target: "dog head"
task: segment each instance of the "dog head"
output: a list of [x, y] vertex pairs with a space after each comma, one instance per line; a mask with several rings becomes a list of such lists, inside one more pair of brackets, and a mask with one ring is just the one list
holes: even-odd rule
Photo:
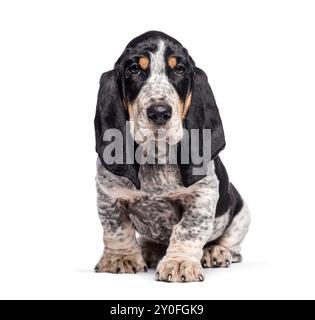
[[[204, 72], [196, 67], [194, 62], [186, 50], [178, 41], [163, 33], [155, 31], [150, 31], [136, 38], [130, 42], [116, 63], [114, 69], [102, 75], [99, 93], [95, 120], [96, 142], [96, 148], [101, 160], [106, 143], [102, 138], [106, 129], [115, 128], [127, 135], [126, 128], [126, 121], [131, 120], [131, 134], [136, 144], [140, 145], [150, 140], [156, 140], [162, 137], [169, 144], [174, 145], [181, 141], [184, 127], [189, 133], [191, 129], [211, 129], [212, 133], [211, 142], [211, 154], [213, 159], [224, 147], [225, 142], [221, 119], [211, 90]], [[103, 163], [106, 168], [116, 174], [128, 177], [139, 188], [137, 173], [139, 168], [138, 164], [129, 165], [125, 163], [108, 165]], [[202, 178], [202, 176], [192, 177], [192, 164], [181, 165], [179, 156], [179, 166], [182, 176], [184, 185], [188, 186]], [[126, 145], [124, 151], [133, 153], [133, 150], [126, 150]]]

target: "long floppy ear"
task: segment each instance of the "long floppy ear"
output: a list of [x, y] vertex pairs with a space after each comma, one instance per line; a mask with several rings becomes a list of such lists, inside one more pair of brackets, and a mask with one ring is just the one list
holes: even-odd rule
[[[183, 123], [184, 128], [188, 131], [188, 135], [191, 143], [191, 129], [199, 129], [199, 152], [201, 156], [203, 149], [202, 140], [202, 129], [211, 129], [211, 160], [215, 158], [225, 147], [225, 138], [222, 124], [219, 112], [205, 72], [195, 66], [193, 78], [191, 103], [186, 117]], [[187, 187], [198, 181], [206, 176], [206, 174], [196, 175], [193, 174], [193, 169], [201, 167], [198, 165], [194, 165], [191, 160], [191, 155], [189, 164], [181, 164], [179, 163], [183, 184]], [[179, 153], [178, 157], [181, 161], [181, 156]]]
[[[123, 176], [131, 180], [138, 190], [140, 187], [140, 182], [138, 176], [139, 166], [133, 161], [136, 164], [127, 164], [126, 160], [128, 156], [134, 157], [134, 146], [127, 142], [127, 138], [134, 143], [129, 130], [126, 127], [126, 122], [128, 119], [128, 115], [126, 110], [124, 107], [115, 70], [113, 70], [103, 74], [101, 77], [97, 103], [95, 119], [94, 120], [96, 144], [96, 151], [104, 167], [115, 175]], [[104, 139], [104, 135], [107, 129], [114, 129], [119, 130], [123, 139], [122, 150], [123, 150], [122, 161], [116, 162], [109, 164], [105, 161], [106, 156], [104, 153], [105, 147], [114, 142], [105, 140]]]

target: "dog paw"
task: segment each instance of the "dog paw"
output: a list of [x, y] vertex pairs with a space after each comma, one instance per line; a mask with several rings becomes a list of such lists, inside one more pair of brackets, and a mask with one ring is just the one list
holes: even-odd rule
[[230, 266], [233, 261], [233, 257], [230, 251], [224, 247], [219, 245], [216, 245], [205, 248], [204, 247], [201, 263], [204, 268], [226, 268], [230, 267]]
[[129, 273], [146, 272], [147, 268], [145, 263], [141, 254], [133, 255], [122, 255], [104, 254], [96, 266], [94, 270], [96, 272], [125, 273]]
[[176, 282], [188, 282], [203, 281], [205, 277], [201, 264], [187, 259], [178, 257], [174, 258], [165, 256], [158, 265], [157, 269], [156, 278], [157, 281]]

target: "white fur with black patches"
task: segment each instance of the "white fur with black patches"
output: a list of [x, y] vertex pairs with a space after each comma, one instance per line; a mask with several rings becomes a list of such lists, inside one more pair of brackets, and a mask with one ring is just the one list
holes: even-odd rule
[[[140, 167], [141, 190], [137, 190], [127, 178], [117, 176], [106, 170], [98, 159], [97, 165], [98, 169], [97, 182], [99, 216], [104, 229], [105, 254], [101, 259], [97, 267], [98, 272], [108, 271], [129, 272], [128, 268], [124, 271], [120, 268], [126, 256], [133, 266], [137, 270], [144, 270], [144, 264], [138, 263], [141, 259], [141, 250], [136, 240], [135, 230], [146, 239], [162, 247], [169, 246], [166, 255], [159, 263], [157, 270], [157, 279], [165, 281], [202, 281], [204, 277], [203, 267], [227, 267], [233, 262], [239, 262], [240, 244], [247, 233], [250, 221], [249, 211], [246, 205], [231, 219], [231, 212], [229, 211], [219, 217], [215, 218], [216, 206], [219, 196], [219, 182], [214, 169], [213, 161], [206, 177], [193, 185], [187, 188], [182, 185], [179, 169], [176, 165], [145, 165]], [[156, 265], [158, 260], [153, 252], [154, 260], [144, 261], [151, 265]], [[181, 205], [184, 209], [183, 213], [177, 210]], [[114, 266], [111, 266], [108, 259], [113, 259]], [[148, 251], [143, 247], [142, 252]], [[134, 254], [135, 258], [130, 260]], [[111, 258], [106, 258], [107, 254]]]
[[[153, 53], [150, 53], [150, 75], [145, 83], [142, 87], [137, 97], [133, 103], [133, 109], [131, 130], [135, 140], [139, 145], [151, 139], [156, 139], [157, 130], [159, 130], [160, 138], [164, 136], [164, 137], [169, 144], [176, 144], [182, 139], [183, 131], [181, 117], [179, 110], [180, 99], [174, 87], [170, 82], [166, 74], [165, 43], [161, 40], [158, 45], [157, 51]], [[148, 120], [147, 113], [147, 109], [154, 103], [159, 103], [168, 104], [172, 109], [172, 118], [163, 126], [157, 127]]]
[[[248, 231], [250, 223], [250, 212], [245, 202], [240, 211], [233, 217], [232, 221], [228, 223], [226, 228], [222, 234], [218, 233], [219, 237], [211, 237], [211, 239], [205, 247], [203, 251], [202, 264], [204, 268], [226, 268], [230, 267], [232, 263], [236, 263], [241, 262], [242, 258], [241, 253], [241, 244], [245, 237]], [[225, 215], [220, 218], [220, 220], [225, 220]]]
[[[104, 253], [95, 270], [101, 272], [118, 272], [125, 273], [145, 270], [145, 262], [152, 261], [152, 265], [158, 264], [156, 279], [174, 282], [202, 281], [204, 277], [202, 265], [213, 267], [227, 267], [233, 262], [240, 262], [240, 245], [248, 230], [250, 219], [248, 210], [236, 188], [230, 183], [228, 175], [218, 155], [225, 145], [224, 132], [219, 112], [205, 73], [197, 67], [179, 42], [164, 34], [152, 31], [133, 40], [127, 47], [122, 56], [115, 65], [115, 69], [104, 74], [101, 80], [95, 119], [96, 150], [99, 156], [96, 181], [98, 197], [97, 202], [99, 215], [104, 231]], [[131, 129], [135, 130], [135, 141], [142, 145], [148, 138], [156, 142], [158, 128], [163, 130], [165, 140], [169, 143], [175, 143], [181, 140], [182, 124], [191, 133], [193, 129], [211, 128], [212, 164], [216, 169], [208, 172], [207, 176], [193, 177], [193, 163], [172, 165], [150, 164], [131, 165], [126, 163], [109, 165], [104, 160], [104, 148], [109, 144], [102, 140], [104, 132], [110, 128], [115, 128], [124, 133], [128, 119], [133, 120]], [[165, 106], [165, 103], [172, 107], [172, 117], [166, 122], [157, 124], [147, 111], [149, 107]], [[170, 70], [165, 52], [176, 55], [179, 63], [186, 63], [186, 77], [179, 76], [178, 68]], [[183, 97], [187, 95], [192, 86], [189, 112], [182, 121], [179, 113], [183, 106]], [[128, 63], [138, 63], [138, 57], [145, 57], [147, 60], [140, 73], [133, 72]], [[146, 240], [139, 247], [136, 231]], [[161, 149], [167, 155], [168, 150]], [[128, 89], [122, 93], [121, 88]]]
[[201, 261], [203, 253], [203, 248], [209, 238], [213, 232], [214, 227], [216, 207], [219, 195], [218, 189], [219, 187], [219, 182], [213, 170], [209, 170], [207, 176], [198, 182], [192, 187], [187, 188], [193, 197], [190, 201], [191, 202], [184, 212], [180, 222], [174, 226], [169, 245], [165, 256], [160, 262], [157, 268], [157, 272], [156, 276], [157, 280], [172, 282], [203, 281], [205, 276], [202, 268]]
[[218, 244], [223, 246], [231, 251], [233, 255], [239, 255], [241, 250], [241, 244], [245, 237], [248, 231], [251, 219], [250, 216], [250, 212], [248, 207], [246, 203], [244, 203], [242, 208], [239, 213], [235, 216], [228, 226], [225, 231], [222, 235], [216, 242]]

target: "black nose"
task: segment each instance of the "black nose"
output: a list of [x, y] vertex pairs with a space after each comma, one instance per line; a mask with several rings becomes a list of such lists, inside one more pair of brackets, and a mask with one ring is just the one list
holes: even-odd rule
[[151, 105], [147, 110], [147, 117], [155, 123], [161, 125], [165, 124], [171, 117], [172, 115], [172, 110], [170, 106], [168, 105]]

